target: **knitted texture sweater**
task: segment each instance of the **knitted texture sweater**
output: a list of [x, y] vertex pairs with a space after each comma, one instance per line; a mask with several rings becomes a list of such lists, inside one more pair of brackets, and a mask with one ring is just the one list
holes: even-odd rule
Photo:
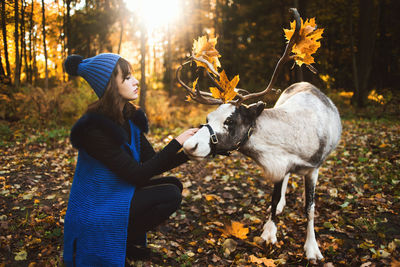
[[[64, 234], [64, 260], [67, 266], [72, 266], [75, 258], [75, 266], [124, 266], [127, 228], [126, 224], [129, 217], [129, 204], [133, 196], [135, 187], [146, 186], [147, 181], [156, 175], [173, 168], [189, 160], [183, 152], [178, 152], [181, 146], [176, 140], [171, 141], [164, 149], [157, 153], [153, 149], [143, 133], [148, 132], [147, 118], [140, 109], [126, 114], [125, 118], [127, 123], [122, 126], [109, 119], [103, 115], [95, 113], [87, 113], [74, 125], [71, 131], [71, 142], [74, 147], [79, 149], [78, 160], [65, 219]], [[110, 231], [109, 228], [116, 228], [118, 231]]]
[[[125, 262], [127, 233], [129, 217], [130, 202], [133, 196], [135, 188], [119, 178], [109, 169], [96, 159], [88, 155], [85, 150], [80, 150], [76, 169], [69, 200], [67, 212], [65, 217], [64, 232], [64, 260], [67, 266], [124, 266]], [[127, 150], [137, 162], [140, 162], [139, 154], [140, 148], [140, 130], [129, 120], [131, 136], [131, 142], [124, 145]]]

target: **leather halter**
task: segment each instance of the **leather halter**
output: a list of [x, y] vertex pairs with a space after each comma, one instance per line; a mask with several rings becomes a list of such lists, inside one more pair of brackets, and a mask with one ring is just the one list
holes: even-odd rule
[[250, 126], [248, 130], [246, 135], [244, 135], [240, 141], [231, 149], [221, 150], [217, 150], [216, 146], [219, 142], [216, 134], [212, 128], [208, 123], [200, 125], [200, 128], [204, 126], [208, 128], [210, 135], [210, 149], [211, 149], [210, 153], [214, 158], [216, 154], [217, 155], [221, 155], [230, 156], [230, 152], [236, 150], [237, 150], [246, 142], [247, 142], [253, 132], [254, 128], [254, 121]]

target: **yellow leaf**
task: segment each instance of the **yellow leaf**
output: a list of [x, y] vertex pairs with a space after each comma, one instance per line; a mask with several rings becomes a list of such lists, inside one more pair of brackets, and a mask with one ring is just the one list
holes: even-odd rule
[[0, 100], [2, 100], [6, 102], [11, 102], [10, 98], [6, 95], [4, 94], [0, 94]]
[[[317, 26], [315, 22], [315, 18], [307, 19], [303, 24], [303, 20], [301, 18], [301, 26], [298, 39], [292, 48], [292, 52], [295, 54], [295, 59], [296, 63], [300, 66], [303, 64], [311, 65], [310, 64], [314, 63], [314, 58], [310, 55], [314, 54], [321, 45], [319, 41], [322, 37], [322, 32], [323, 34], [324, 29], [317, 29]], [[284, 29], [285, 36], [288, 43], [294, 32], [295, 28], [295, 20], [290, 24], [291, 28], [289, 29]]]
[[[215, 47], [217, 43], [217, 38], [213, 38], [207, 39], [207, 37], [206, 36], [202, 36], [197, 39], [199, 40], [194, 40], [193, 47], [193, 55], [197, 58], [202, 58], [209, 62], [213, 67], [217, 71], [217, 67], [221, 67], [221, 65], [218, 58], [221, 57], [221, 56]], [[203, 62], [195, 61], [197, 65], [197, 66], [201, 66], [205, 68], [210, 72], [209, 67], [205, 64]]]
[[196, 88], [198, 81], [199, 78], [195, 78], [197, 79], [193, 82], [192, 91], [195, 92], [196, 90]]
[[23, 100], [27, 98], [28, 97], [24, 94], [20, 92], [18, 92], [13, 95], [14, 99], [19, 100]]
[[213, 245], [215, 244], [215, 240], [211, 238], [212, 239], [206, 239], [206, 243], [208, 244]]
[[205, 195], [205, 197], [207, 201], [211, 201], [217, 198], [215, 197], [217, 196], [210, 194], [209, 195]]
[[252, 254], [249, 258], [250, 262], [253, 263], [259, 264], [263, 264], [268, 267], [272, 267], [276, 266], [274, 262], [274, 260], [270, 259], [266, 259], [265, 257], [263, 258], [259, 258], [253, 255]]
[[211, 91], [213, 97], [216, 98], [223, 100], [224, 104], [233, 99], [234, 99], [237, 94], [237, 92], [233, 89], [235, 89], [240, 79], [239, 80], [239, 75], [236, 75], [230, 82], [224, 70], [220, 73], [220, 77], [218, 82], [217, 80], [218, 85], [225, 91], [221, 92], [215, 87], [211, 87], [210, 89], [210, 93]]
[[239, 222], [233, 221], [232, 220], [231, 225], [226, 225], [224, 229], [221, 229], [222, 233], [227, 236], [231, 235], [241, 239], [246, 239], [249, 232], [249, 229], [244, 227], [244, 224], [243, 224]]
[[20, 251], [16, 253], [15, 252], [16, 256], [13, 258], [17, 261], [23, 261], [27, 259], [27, 252], [24, 250], [22, 250]]

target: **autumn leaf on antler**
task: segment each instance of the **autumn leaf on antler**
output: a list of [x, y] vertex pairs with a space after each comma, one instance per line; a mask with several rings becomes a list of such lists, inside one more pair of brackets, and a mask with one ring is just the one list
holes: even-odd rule
[[238, 93], [234, 90], [239, 81], [239, 75], [236, 75], [230, 82], [224, 70], [220, 73], [219, 81], [216, 81], [218, 84], [224, 91], [222, 93], [219, 89], [215, 87], [210, 87], [210, 91], [211, 91], [213, 97], [216, 98], [223, 100], [224, 102], [225, 103], [233, 99], [237, 94]]
[[246, 239], [249, 232], [249, 229], [244, 227], [244, 224], [243, 224], [239, 222], [233, 221], [232, 220], [231, 225], [226, 225], [224, 229], [219, 229], [224, 235], [229, 236], [234, 236], [241, 239]]
[[215, 47], [217, 43], [217, 38], [211, 38], [207, 40], [207, 36], [202, 36], [198, 38], [198, 41], [194, 40], [192, 53], [196, 62], [197, 66], [201, 66], [205, 68], [210, 72], [214, 72], [204, 63], [197, 60], [195, 59], [197, 58], [201, 58], [209, 62], [216, 72], [217, 68], [217, 67], [221, 67], [221, 65], [218, 58], [221, 57], [219, 53], [216, 49]]
[[[195, 93], [197, 84], [198, 82], [198, 78], [196, 78], [196, 79], [193, 83], [191, 90], [194, 94]], [[193, 98], [189, 95], [187, 95], [186, 100], [186, 101], [190, 102], [192, 99]]]
[[[317, 26], [315, 22], [315, 18], [310, 18], [312, 19], [307, 19], [303, 24], [303, 20], [301, 18], [301, 26], [298, 38], [291, 51], [295, 54], [294, 60], [295, 59], [297, 65], [301, 66], [303, 64], [309, 65], [314, 63], [314, 58], [310, 55], [314, 54], [321, 45], [318, 40], [322, 38], [322, 34], [325, 29], [317, 29]], [[296, 24], [294, 20], [290, 25], [290, 29], [284, 29], [285, 36], [288, 43], [295, 30], [295, 26]]]

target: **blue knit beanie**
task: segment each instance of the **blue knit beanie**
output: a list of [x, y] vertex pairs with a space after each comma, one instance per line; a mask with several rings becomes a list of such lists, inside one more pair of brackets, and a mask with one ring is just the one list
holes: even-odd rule
[[75, 76], [80, 76], [84, 78], [90, 85], [93, 89], [98, 97], [101, 98], [106, 90], [106, 87], [110, 79], [112, 73], [120, 56], [116, 54], [110, 53], [104, 53], [93, 57], [85, 59], [79, 55], [72, 55], [68, 56], [64, 63], [64, 67], [66, 72], [70, 75]]

